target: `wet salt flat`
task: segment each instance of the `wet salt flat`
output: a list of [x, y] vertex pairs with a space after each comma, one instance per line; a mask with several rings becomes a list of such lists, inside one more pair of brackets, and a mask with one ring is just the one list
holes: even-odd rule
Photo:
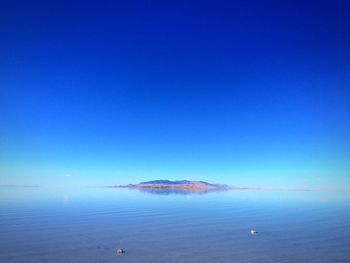
[[[225, 191], [202, 194], [150, 193], [135, 190], [106, 188], [58, 189], [49, 189], [43, 188], [1, 188], [0, 219], [0, 262], [156, 262], [320, 262], [350, 262], [350, 193], [312, 192], [250, 191]], [[120, 247], [127, 252], [119, 257], [115, 250]], [[255, 235], [250, 234], [251, 228], [259, 232]]]

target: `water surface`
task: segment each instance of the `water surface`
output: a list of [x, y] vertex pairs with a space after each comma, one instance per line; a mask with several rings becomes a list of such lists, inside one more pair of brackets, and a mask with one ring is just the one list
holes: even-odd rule
[[[106, 188], [52, 189], [42, 188], [0, 188], [0, 262], [131, 262], [168, 262], [340, 262], [350, 262], [350, 193], [255, 191], [225, 191], [202, 194], [150, 193], [134, 190]], [[115, 252], [118, 247], [124, 248], [127, 253], [118, 257]], [[253, 236], [249, 233], [251, 228], [256, 228], [259, 233]]]

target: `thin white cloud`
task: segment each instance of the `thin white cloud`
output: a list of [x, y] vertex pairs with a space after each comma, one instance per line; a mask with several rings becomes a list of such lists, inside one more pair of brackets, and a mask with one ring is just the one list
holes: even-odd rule
[[72, 175], [68, 173], [64, 175], [67, 177], [70, 177]]

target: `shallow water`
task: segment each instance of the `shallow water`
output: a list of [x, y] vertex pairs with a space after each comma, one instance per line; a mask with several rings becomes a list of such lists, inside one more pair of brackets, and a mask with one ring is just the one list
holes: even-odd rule
[[[167, 193], [161, 194], [143, 193], [136, 190], [99, 188], [69, 189], [27, 188], [0, 188], [0, 262], [143, 262], [147, 263], [168, 262], [340, 262], [350, 262], [350, 193], [310, 192], [247, 191], [239, 190], [187, 195]], [[124, 248], [127, 252], [121, 256], [115, 255], [118, 247]], [[253, 236], [249, 231], [255, 227], [259, 233]]]

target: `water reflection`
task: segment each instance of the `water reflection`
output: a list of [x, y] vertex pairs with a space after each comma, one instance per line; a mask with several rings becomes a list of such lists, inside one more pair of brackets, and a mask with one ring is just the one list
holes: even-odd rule
[[[153, 262], [185, 263], [200, 262], [206, 263], [215, 262], [332, 262], [338, 261], [348, 262], [350, 258], [350, 220], [349, 197], [348, 193], [234, 190], [184, 191], [180, 189], [137, 189], [115, 188], [91, 188], [55, 189], [43, 188], [8, 188], [0, 190], [0, 262], [14, 263], [21, 262], [114, 262], [120, 260], [126, 263]], [[115, 252], [118, 247], [126, 248], [126, 254], [118, 258]], [[260, 233], [253, 238], [249, 231], [254, 228]], [[208, 247], [213, 248], [208, 254]]]
[[158, 195], [169, 195], [173, 194], [178, 195], [202, 195], [215, 192], [228, 191], [225, 189], [195, 189], [187, 188], [189, 189], [175, 188], [134, 188], [136, 189], [131, 189], [144, 193], [146, 193]]

